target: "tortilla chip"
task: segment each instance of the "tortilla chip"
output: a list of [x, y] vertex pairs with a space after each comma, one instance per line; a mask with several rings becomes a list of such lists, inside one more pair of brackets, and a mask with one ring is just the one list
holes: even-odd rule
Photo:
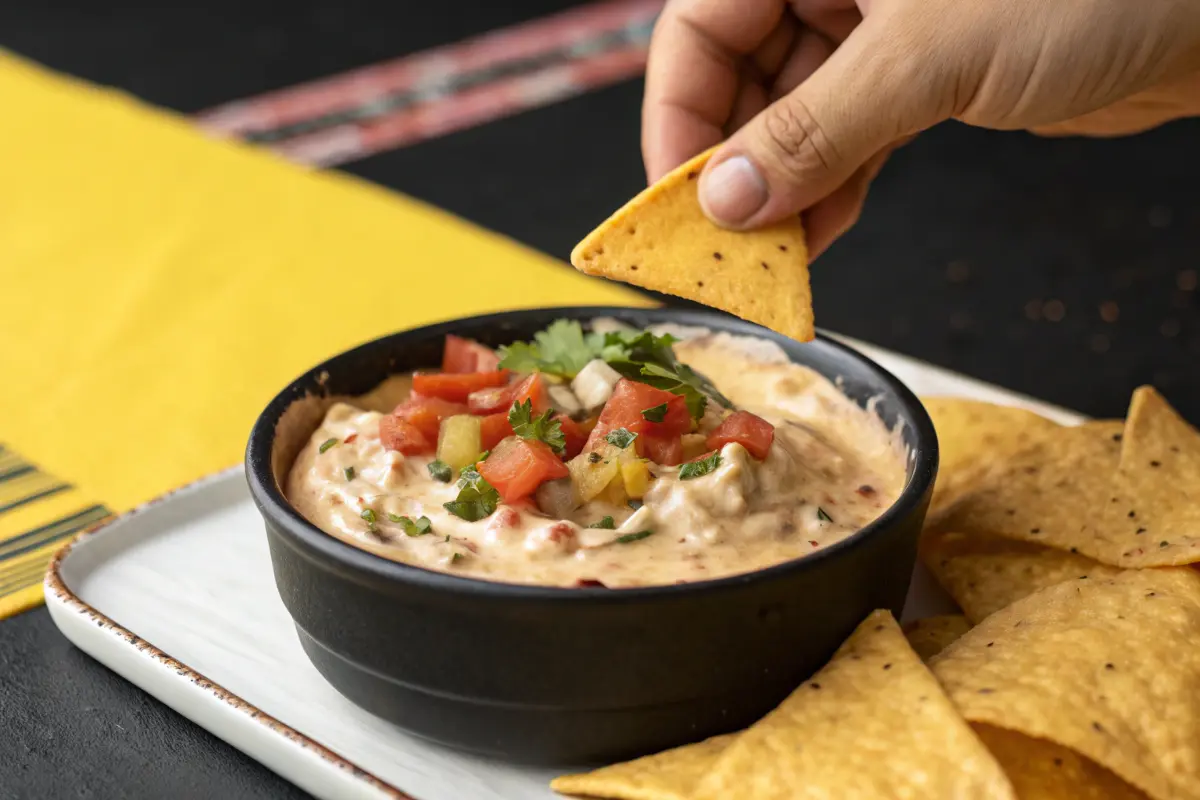
[[1046, 432], [1037, 443], [983, 474], [978, 483], [929, 521], [929, 530], [989, 534], [1036, 543], [1089, 556], [1110, 566], [1131, 567], [1162, 566], [1200, 562], [1200, 487], [1176, 485], [1148, 476], [1149, 467], [1133, 475], [1118, 470], [1124, 424], [1114, 421], [1096, 421]]
[[903, 630], [910, 645], [923, 661], [929, 660], [951, 643], [961, 637], [972, 626], [965, 616], [956, 614], [930, 617], [912, 621], [904, 626]]
[[987, 618], [931, 661], [932, 669], [963, 716], [974, 723], [984, 723], [1055, 742], [1084, 755], [1157, 800], [1198, 800], [1200, 793], [1200, 650], [1194, 644], [1200, 636], [1200, 574], [1191, 569], [1128, 570], [1115, 577], [1064, 582], [1029, 596]]
[[1134, 391], [1128, 413], [1120, 460], [1120, 469], [1127, 474], [1146, 474], [1151, 480], [1172, 482], [1183, 486], [1200, 487], [1200, 432], [1187, 423], [1153, 387], [1143, 386]]
[[795, 217], [769, 227], [749, 232], [735, 232], [718, 227], [703, 214], [698, 198], [697, 178], [713, 151], [708, 151], [687, 162], [639, 194], [580, 242], [571, 253], [571, 264], [584, 273], [598, 275], [688, 299], [726, 311], [802, 342], [814, 338], [812, 304], [804, 233], [800, 220]]
[[939, 443], [940, 463], [931, 510], [942, 508], [950, 503], [987, 469], [1033, 444], [1043, 432], [1061, 427], [1054, 422], [1024, 409], [950, 397], [932, 397], [921, 399], [934, 423]]
[[585, 773], [558, 777], [551, 782], [551, 788], [561, 794], [621, 800], [690, 800], [698, 782], [736, 736], [732, 734], [710, 738], [704, 741]]
[[836, 798], [977, 798], [1015, 798], [1012, 788], [998, 764], [953, 707], [930, 672], [908, 644], [896, 622], [887, 611], [875, 611], [856, 630], [821, 671], [798, 688], [781, 706], [742, 734], [727, 748], [695, 791], [694, 800]]
[[1030, 594], [1063, 581], [1084, 578], [1110, 577], [1121, 572], [1120, 568], [1108, 566], [1087, 557], [1037, 544], [998, 537], [990, 534], [928, 531], [923, 535], [920, 550], [922, 560], [945, 590], [957, 603], [971, 623], [977, 624], [991, 614]]
[[981, 724], [974, 726], [976, 732], [1002, 766], [1012, 783], [1020, 800], [1146, 800], [1146, 795], [1130, 786], [1107, 770], [1069, 749], [1048, 741], [1031, 738], [1016, 732]]

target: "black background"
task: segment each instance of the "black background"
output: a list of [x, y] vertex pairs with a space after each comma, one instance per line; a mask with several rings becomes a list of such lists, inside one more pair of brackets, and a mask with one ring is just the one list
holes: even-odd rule
[[[1200, 122], [1188, 121], [1120, 141], [1052, 140], [945, 124], [896, 154], [878, 179], [860, 225], [816, 264], [813, 276], [818, 324], [1093, 415], [1121, 415], [1135, 385], [1154, 382], [1192, 422], [1200, 421], [1200, 291], [1189, 291], [1186, 270], [1200, 270]], [[186, 112], [433, 46], [574, 5], [564, 0], [460, 0], [451, 7], [407, 0], [275, 4], [252, 0], [147, 8], [74, 0], [6, 0], [0, 4], [0, 44], [57, 69], [128, 90], [156, 104]], [[304, 794], [75, 651], [54, 629], [44, 609], [0, 623], [0, 798], [300, 797]], [[565, 258], [572, 244], [644, 183], [637, 149], [640, 82], [633, 81], [536, 111], [348, 165], [346, 170], [433, 203], [554, 255]], [[1101, 319], [1100, 306], [1115, 303], [1116, 321]]]

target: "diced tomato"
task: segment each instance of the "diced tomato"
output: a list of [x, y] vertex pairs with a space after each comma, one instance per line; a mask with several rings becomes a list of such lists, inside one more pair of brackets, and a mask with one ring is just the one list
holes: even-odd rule
[[472, 392], [491, 387], [502, 387], [507, 383], [509, 374], [507, 371], [492, 371], [490, 372], [458, 373], [442, 373], [416, 374], [413, 379], [413, 391], [425, 397], [436, 397], [464, 404]]
[[[683, 397], [645, 384], [627, 379], [622, 379], [616, 384], [612, 395], [604, 407], [586, 445], [587, 449], [597, 447], [608, 433], [618, 428], [624, 428], [641, 435], [664, 438], [673, 436], [677, 438], [691, 429], [691, 417]], [[667, 406], [661, 422], [653, 422], [646, 419], [641, 412], [663, 405]]]
[[379, 427], [381, 442], [386, 449], [397, 451], [407, 455], [415, 455], [434, 451], [434, 445], [417, 427], [393, 415], [388, 415], [381, 418]]
[[465, 404], [452, 402], [437, 397], [415, 396], [398, 406], [393, 412], [395, 416], [415, 427], [430, 441], [437, 442], [440, 424], [447, 417], [468, 413]]
[[759, 460], [765, 459], [773, 442], [774, 428], [771, 424], [760, 417], [747, 411], [736, 411], [728, 417], [707, 437], [706, 444], [710, 449], [717, 450], [729, 443], [736, 442], [740, 444], [755, 458]]
[[647, 434], [640, 434], [635, 441], [635, 446], [639, 455], [661, 465], [670, 466], [678, 465], [682, 462], [683, 454], [682, 438], [678, 435], [659, 436]]
[[500, 358], [492, 349], [472, 340], [452, 335], [447, 335], [445, 341], [442, 368], [442, 372], [456, 374], [497, 371]]
[[516, 403], [522, 403], [527, 400], [531, 401], [532, 410], [533, 414], [540, 414], [551, 407], [549, 394], [545, 379], [540, 373], [533, 373], [514, 386], [512, 401]]
[[494, 487], [505, 502], [512, 502], [531, 495], [542, 482], [569, 476], [569, 471], [566, 465], [548, 445], [541, 441], [512, 437], [499, 444], [484, 462], [479, 465], [479, 471], [485, 480]]
[[513, 393], [515, 386], [511, 384], [503, 387], [492, 387], [472, 392], [467, 399], [468, 408], [472, 414], [481, 415], [495, 414], [502, 411], [506, 413], [512, 404]]
[[492, 449], [505, 438], [513, 435], [513, 429], [508, 420], [507, 412], [503, 412], [486, 416], [481, 419], [481, 448], [486, 451]]
[[564, 414], [559, 413], [554, 415], [554, 419], [559, 422], [565, 439], [565, 458], [569, 460], [581, 452], [588, 439], [588, 434], [582, 426]]

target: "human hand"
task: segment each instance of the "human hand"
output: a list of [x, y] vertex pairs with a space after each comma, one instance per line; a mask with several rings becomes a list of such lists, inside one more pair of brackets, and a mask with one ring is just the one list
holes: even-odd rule
[[1195, 0], [988, 0], [668, 0], [652, 38], [643, 111], [642, 149], [649, 179], [653, 181], [686, 159], [730, 137], [709, 162], [700, 180], [701, 202], [712, 219], [730, 228], [751, 228], [803, 212], [814, 258], [856, 221], [868, 187], [892, 149], [921, 131], [949, 118], [994, 129], [1027, 129], [1050, 135], [1117, 135], [1141, 131], [1178, 117], [1200, 114], [1200, 3]]

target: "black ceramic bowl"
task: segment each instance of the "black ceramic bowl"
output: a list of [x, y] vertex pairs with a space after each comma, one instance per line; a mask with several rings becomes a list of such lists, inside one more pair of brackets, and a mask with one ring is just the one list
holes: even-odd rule
[[[769, 710], [823, 663], [862, 619], [875, 608], [901, 610], [915, 560], [916, 546], [937, 469], [937, 442], [930, 419], [916, 397], [894, 377], [864, 357], [824, 337], [803, 345], [739, 320], [705, 312], [597, 307], [540, 309], [476, 317], [386, 336], [332, 358], [293, 382], [269, 404], [252, 429], [246, 461], [250, 490], [265, 521], [277, 587], [310, 660], [332, 685], [354, 703], [422, 737], [452, 746], [525, 763], [558, 764], [609, 761], [644, 754], [746, 726]], [[897, 503], [875, 522], [847, 539], [813, 555], [749, 574], [688, 584], [618, 590], [529, 586], [480, 581], [388, 561], [325, 534], [291, 508], [279, 486], [294, 456], [277, 445], [277, 427], [290, 405], [309, 394], [365, 394], [388, 376], [438, 364], [447, 332], [474, 338], [493, 346], [527, 338], [557, 318], [591, 319], [612, 316], [638, 327], [669, 322], [768, 338], [780, 344], [792, 359], [840, 381], [845, 393], [861, 404], [878, 397], [877, 410], [888, 425], [900, 424], [911, 453], [905, 490]], [[316, 422], [301, 432], [306, 441]]]

